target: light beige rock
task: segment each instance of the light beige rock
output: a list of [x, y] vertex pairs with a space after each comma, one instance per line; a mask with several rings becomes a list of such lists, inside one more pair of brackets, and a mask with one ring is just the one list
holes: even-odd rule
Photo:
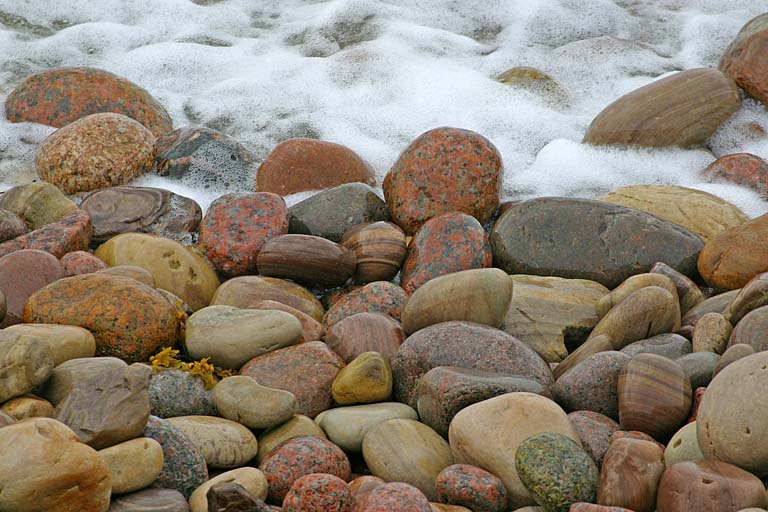
[[511, 275], [514, 285], [513, 295], [501, 329], [519, 339], [531, 347], [548, 362], [557, 362], [563, 360], [568, 354], [565, 346], [576, 346], [585, 340], [598, 321], [595, 311], [595, 303], [608, 292], [607, 288], [597, 282], [580, 279], [571, 279], [526, 275]]
[[339, 371], [332, 385], [332, 393], [334, 401], [341, 405], [349, 405], [379, 402], [387, 400], [391, 394], [393, 382], [392, 371], [388, 360], [378, 352], [364, 352]]
[[0, 428], [0, 453], [4, 454], [0, 462], [0, 480], [2, 487], [0, 494], [0, 510], [18, 512], [107, 512], [109, 505], [111, 485], [108, 466], [96, 450], [80, 442], [74, 432], [58, 421], [48, 418], [33, 418]]
[[222, 417], [238, 422], [250, 428], [265, 429], [278, 425], [290, 419], [297, 412], [297, 402], [295, 396], [287, 391], [262, 386], [253, 378], [246, 376], [232, 376], [221, 380], [213, 389], [213, 402], [217, 410]]
[[692, 338], [692, 348], [694, 352], [698, 352], [707, 351], [722, 355], [725, 350], [733, 330], [731, 323], [720, 313], [710, 312], [702, 316], [695, 325]]
[[0, 403], [29, 392], [47, 380], [54, 368], [54, 363], [51, 351], [47, 344], [36, 337], [16, 332], [8, 332], [0, 329]]
[[70, 359], [93, 357], [95, 353], [95, 339], [89, 331], [81, 327], [51, 324], [17, 324], [6, 328], [5, 331], [21, 333], [36, 337], [46, 342], [51, 350], [55, 367]]
[[362, 452], [366, 463], [372, 474], [390, 482], [405, 482], [414, 486], [420, 490], [431, 500], [436, 500], [435, 480], [440, 471], [454, 462], [449, 444], [436, 432], [429, 427], [417, 421], [408, 419], [391, 419], [378, 424], [369, 430], [363, 441]]
[[214, 269], [204, 258], [190, 249], [171, 239], [140, 233], [126, 233], [117, 236], [104, 243], [93, 254], [110, 266], [123, 265], [135, 265], [144, 268], [152, 273], [158, 288], [168, 290], [182, 299], [195, 311], [209, 304], [220, 282]]
[[726, 349], [726, 350], [722, 355], [713, 373], [713, 378], [724, 369], [731, 364], [739, 360], [755, 354], [756, 350], [751, 345], [741, 344], [735, 344]]
[[486, 268], [461, 271], [441, 276], [428, 281], [414, 292], [408, 299], [403, 309], [401, 320], [404, 331], [409, 334], [428, 326], [445, 321], [469, 321], [497, 328], [501, 326], [512, 296], [513, 284], [508, 275], [502, 269]]
[[50, 402], [42, 398], [30, 394], [17, 397], [6, 402], [0, 408], [2, 411], [12, 416], [18, 420], [35, 417], [52, 417], [54, 408]]
[[259, 464], [274, 448], [282, 442], [293, 437], [309, 435], [318, 436], [323, 438], [327, 438], [322, 429], [309, 417], [302, 415], [296, 414], [289, 420], [282, 424], [265, 431], [258, 437], [258, 451], [257, 460]]
[[531, 436], [544, 432], [554, 432], [568, 436], [580, 445], [580, 439], [564, 411], [554, 401], [532, 393], [521, 392], [506, 394], [477, 403], [463, 409], [453, 419], [449, 428], [449, 438], [451, 449], [456, 463], [472, 464], [483, 468], [500, 478], [506, 487], [511, 510], [528, 505], [535, 505], [534, 500], [518, 476], [515, 464], [515, 457], [517, 449], [522, 442]]
[[363, 440], [370, 429], [382, 422], [392, 419], [403, 419], [418, 420], [418, 413], [408, 405], [397, 402], [381, 403], [334, 408], [320, 413], [315, 419], [315, 423], [323, 429], [329, 439], [347, 453], [358, 453], [362, 451]]
[[656, 286], [665, 289], [676, 298], [678, 298], [677, 289], [669, 277], [656, 273], [645, 273], [632, 276], [624, 281], [619, 286], [602, 297], [595, 305], [595, 309], [598, 316], [601, 319], [614, 307], [618, 305], [630, 295], [636, 291], [649, 286]]
[[292, 315], [283, 311], [242, 309], [221, 305], [215, 305], [200, 309], [188, 318], [186, 325], [185, 344], [190, 356], [196, 359], [208, 356], [213, 364], [232, 369], [238, 369], [253, 358], [271, 351], [293, 345], [302, 334], [301, 322]]
[[734, 205], [712, 194], [702, 191], [679, 186], [659, 185], [634, 185], [617, 189], [600, 198], [600, 200], [640, 210], [682, 226], [699, 236], [706, 243], [730, 227], [737, 226], [750, 219]]
[[242, 466], [255, 457], [258, 451], [258, 442], [253, 433], [244, 426], [238, 423], [227, 419], [208, 416], [183, 416], [165, 419], [171, 424], [181, 430], [201, 451], [206, 462], [210, 467], [228, 469], [236, 468]]
[[266, 477], [262, 471], [253, 467], [243, 467], [225, 472], [210, 479], [197, 488], [190, 497], [189, 502], [191, 512], [208, 512], [208, 503], [206, 495], [209, 489], [214, 485], [221, 483], [235, 483], [241, 485], [243, 488], [254, 496], [262, 500], [266, 499], [268, 491], [268, 483]]
[[41, 396], [50, 401], [55, 407], [70, 393], [78, 381], [96, 379], [102, 379], [104, 375], [119, 371], [123, 371], [129, 366], [123, 361], [114, 357], [90, 357], [71, 359], [55, 367], [42, 389]]
[[702, 460], [705, 458], [699, 446], [697, 436], [697, 428], [696, 421], [687, 424], [675, 433], [670, 440], [667, 445], [664, 452], [664, 460], [667, 468], [675, 464], [680, 462]]
[[164, 458], [162, 447], [158, 442], [153, 439], [143, 437], [134, 439], [100, 450], [99, 453], [108, 465], [112, 490], [112, 494], [121, 494], [140, 490], [150, 485], [157, 477], [163, 468]]

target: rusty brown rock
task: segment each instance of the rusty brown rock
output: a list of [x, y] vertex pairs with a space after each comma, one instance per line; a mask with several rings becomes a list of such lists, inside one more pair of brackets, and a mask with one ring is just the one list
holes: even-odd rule
[[758, 274], [768, 271], [768, 213], [741, 225], [728, 229], [705, 245], [698, 258], [698, 269], [701, 275], [708, 284], [717, 290], [724, 291], [743, 287]]
[[51, 253], [59, 259], [66, 254], [74, 251], [87, 250], [92, 236], [92, 222], [90, 216], [82, 210], [76, 209], [57, 221], [46, 225], [19, 237], [0, 244], [0, 256], [22, 249], [36, 249]]
[[658, 483], [665, 469], [662, 447], [653, 442], [629, 438], [621, 438], [612, 442], [606, 453], [601, 471], [597, 502], [602, 505], [625, 507], [635, 512], [654, 512], [656, 505]]
[[768, 162], [756, 155], [745, 153], [737, 153], [723, 156], [714, 161], [701, 172], [701, 176], [711, 182], [728, 182], [750, 188], [762, 194], [768, 193]]
[[746, 93], [768, 106], [768, 81], [765, 77], [768, 73], [768, 59], [765, 52], [768, 47], [768, 26], [766, 26], [766, 14], [761, 14], [751, 20], [742, 28], [733, 41], [725, 51], [719, 63], [718, 69], [734, 80]]
[[347, 364], [363, 352], [373, 351], [381, 353], [388, 360], [392, 358], [405, 338], [405, 335], [399, 323], [388, 315], [377, 313], [358, 313], [347, 317], [332, 325], [327, 332], [325, 341]]

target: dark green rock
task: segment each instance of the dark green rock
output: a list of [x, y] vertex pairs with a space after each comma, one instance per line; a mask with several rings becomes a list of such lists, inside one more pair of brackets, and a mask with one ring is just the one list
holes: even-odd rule
[[389, 211], [383, 199], [378, 196], [373, 188], [363, 183], [349, 183], [325, 190], [289, 208], [289, 233], [306, 234], [322, 237], [339, 243], [344, 233], [349, 227], [366, 222], [387, 221], [391, 219]]
[[515, 458], [518, 475], [537, 503], [549, 512], [568, 512], [571, 504], [577, 502], [595, 503], [600, 474], [594, 461], [576, 442], [564, 435], [551, 432], [543, 432], [527, 439], [518, 447]]
[[687, 276], [695, 275], [698, 255], [704, 245], [700, 238], [684, 228], [641, 211], [600, 201], [551, 197], [534, 199], [515, 205], [500, 217], [493, 228], [491, 236], [494, 264], [511, 274], [545, 275], [593, 280], [613, 289], [630, 276], [648, 271], [657, 262], [663, 262]]

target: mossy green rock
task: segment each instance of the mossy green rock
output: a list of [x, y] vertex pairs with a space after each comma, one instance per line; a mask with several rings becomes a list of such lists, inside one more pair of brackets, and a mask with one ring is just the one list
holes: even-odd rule
[[577, 502], [596, 502], [598, 483], [600, 474], [593, 460], [579, 445], [567, 436], [552, 432], [545, 432], [528, 438], [519, 446], [515, 458], [518, 475], [537, 503], [550, 512], [568, 512], [571, 504]]

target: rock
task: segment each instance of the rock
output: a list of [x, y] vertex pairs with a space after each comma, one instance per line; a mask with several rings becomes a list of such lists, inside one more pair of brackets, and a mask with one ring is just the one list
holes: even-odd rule
[[14, 419], [19, 421], [27, 418], [40, 417], [53, 417], [53, 404], [44, 399], [31, 394], [26, 394], [21, 396], [11, 399], [2, 404], [0, 410], [10, 416]]
[[764, 73], [768, 62], [763, 54], [764, 49], [768, 35], [765, 24], [765, 15], [761, 14], [748, 22], [740, 31], [735, 38], [724, 52], [718, 65], [718, 69], [735, 81], [738, 86], [743, 89], [746, 93], [764, 104], [768, 104], [768, 86], [766, 82]]
[[7, 210], [21, 217], [31, 229], [36, 230], [50, 224], [58, 222], [68, 215], [78, 210], [78, 206], [58, 188], [50, 183], [40, 181], [14, 187], [4, 192], [0, 197], [0, 208]]
[[484, 468], [502, 480], [508, 492], [510, 510], [535, 503], [533, 499], [518, 475], [514, 461], [517, 450], [521, 443], [533, 435], [543, 432], [551, 432], [560, 433], [568, 436], [578, 443], [578, 437], [564, 412], [552, 400], [530, 393], [509, 393], [474, 404], [460, 411], [451, 423], [449, 431], [450, 446], [456, 462], [471, 464]]
[[167, 368], [153, 374], [150, 380], [148, 389], [151, 414], [160, 418], [169, 418], [178, 416], [201, 415], [216, 416], [216, 411], [210, 391], [206, 389], [204, 382], [199, 378], [192, 375], [188, 372], [172, 368]]
[[7, 304], [6, 299], [1, 290], [0, 293], [0, 322], [2, 322], [6, 314]]
[[0, 470], [0, 479], [3, 483], [3, 491], [0, 497], [0, 509], [27, 512], [39, 511], [64, 512], [74, 510], [106, 512], [110, 502], [110, 477], [107, 465], [94, 449], [81, 443], [73, 432], [60, 422], [47, 418], [34, 418], [0, 428], [0, 449], [4, 455]]
[[602, 352], [614, 350], [611, 338], [606, 335], [598, 335], [589, 339], [582, 344], [575, 350], [568, 355], [564, 360], [557, 364], [553, 370], [553, 375], [556, 380], [580, 363], [595, 354]]
[[496, 80], [502, 83], [539, 95], [549, 103], [564, 107], [568, 105], [569, 101], [568, 95], [558, 82], [544, 72], [532, 67], [518, 66], [510, 69], [497, 76]]
[[0, 243], [10, 240], [22, 235], [26, 234], [29, 230], [24, 220], [13, 212], [5, 209], [0, 209]]
[[260, 464], [278, 445], [294, 437], [303, 436], [313, 436], [326, 438], [325, 433], [313, 420], [306, 416], [295, 414], [291, 419], [277, 426], [263, 432], [258, 438], [259, 444], [259, 449], [257, 459]]
[[682, 462], [704, 460], [704, 456], [699, 446], [697, 436], [697, 422], [693, 421], [685, 425], [674, 434], [667, 445], [664, 452], [664, 458], [665, 464], [668, 469], [674, 465]]
[[515, 338], [501, 331], [484, 326], [462, 322], [446, 322], [423, 329], [410, 337], [404, 342], [391, 362], [394, 376], [394, 396], [400, 401], [416, 407], [416, 386], [420, 378], [431, 369], [438, 366], [452, 366], [497, 372], [502, 372], [528, 378], [539, 383], [545, 388], [549, 388], [552, 383], [551, 373], [546, 363], [531, 349]]
[[768, 306], [763, 306], [752, 311], [742, 318], [730, 336], [727, 347], [729, 349], [740, 344], [750, 345], [757, 353], [768, 349], [768, 341], [765, 337], [765, 332], [768, 325]]
[[388, 315], [379, 313], [369, 313], [365, 312], [351, 315], [343, 318], [329, 328], [325, 337], [325, 343], [347, 363], [366, 352], [378, 352], [389, 361], [395, 355], [401, 343], [405, 339], [405, 335], [399, 323]]
[[340, 242], [345, 247], [355, 253], [357, 265], [353, 278], [357, 282], [365, 284], [376, 281], [387, 281], [392, 279], [399, 271], [406, 255], [406, 237], [401, 228], [389, 222], [379, 221], [353, 225], [344, 232]]
[[723, 313], [723, 317], [732, 325], [735, 326], [750, 312], [763, 306], [768, 305], [768, 273], [763, 273], [756, 276], [745, 285], [739, 292]]
[[686, 275], [693, 275], [698, 254], [702, 248], [702, 242], [696, 235], [679, 226], [637, 210], [595, 200], [559, 198], [540, 198], [522, 202], [509, 209], [495, 224], [490, 236], [495, 265], [512, 274], [522, 273], [594, 280], [612, 289], [630, 276], [648, 271], [655, 263], [662, 261]]
[[679, 428], [688, 416], [691, 408], [692, 394], [690, 381], [681, 367], [673, 361], [659, 355], [646, 353], [634, 356], [622, 369], [618, 381], [619, 411], [619, 421], [624, 430], [638, 430], [646, 433], [658, 440], [665, 439]]
[[390, 396], [392, 389], [392, 373], [390, 365], [387, 359], [377, 352], [366, 352], [361, 354], [339, 371], [332, 385], [332, 395], [335, 402], [340, 405], [348, 405], [361, 404], [385, 401]]
[[764, 485], [757, 477], [735, 466], [717, 461], [687, 461], [669, 467], [662, 476], [658, 487], [657, 510], [661, 512], [679, 512], [693, 510], [703, 510], [707, 508], [714, 510], [732, 510], [737, 511], [751, 506], [762, 507], [766, 506], [766, 497]]
[[724, 316], [719, 313], [711, 312], [704, 315], [699, 319], [693, 330], [692, 348], [694, 352], [701, 352], [706, 351], [721, 355], [725, 350], [729, 339], [733, 330], [733, 326]]
[[350, 465], [345, 453], [335, 445], [322, 438], [313, 436], [299, 436], [284, 441], [262, 460], [259, 466], [266, 476], [269, 484], [269, 501], [280, 505], [293, 483], [300, 477], [314, 473], [326, 473], [348, 481], [350, 477]]
[[613, 308], [617, 306], [633, 293], [646, 287], [653, 286], [661, 288], [667, 291], [677, 300], [677, 289], [671, 279], [664, 275], [656, 273], [646, 273], [634, 275], [628, 278], [617, 287], [606, 294], [595, 305], [595, 309], [599, 318], [602, 319]]
[[622, 507], [618, 507], [606, 506], [588, 503], [578, 502], [580, 503], [573, 503], [570, 508], [569, 512], [634, 512]]
[[397, 402], [382, 403], [335, 408], [323, 412], [315, 419], [315, 423], [323, 430], [331, 441], [348, 453], [362, 453], [364, 437], [371, 429], [382, 422], [392, 419], [400, 419], [415, 420], [419, 418], [415, 410], [408, 406]]
[[65, 277], [69, 277], [82, 274], [91, 273], [107, 268], [105, 263], [88, 252], [84, 251], [76, 251], [65, 254], [60, 260]]
[[266, 310], [276, 310], [285, 312], [291, 314], [300, 322], [302, 329], [302, 333], [296, 343], [298, 344], [310, 341], [322, 341], [325, 336], [325, 331], [321, 323], [305, 313], [288, 305], [272, 300], [261, 300], [249, 305], [247, 309]]
[[449, 444], [436, 432], [422, 423], [409, 419], [391, 419], [378, 424], [369, 430], [363, 441], [362, 452], [366, 463], [372, 474], [388, 481], [396, 481], [408, 483], [419, 489], [431, 500], [437, 499], [435, 488], [435, 480], [440, 471], [454, 463]]
[[167, 421], [150, 415], [143, 435], [160, 443], [163, 449], [164, 459], [163, 469], [153, 484], [154, 487], [173, 489], [183, 494], [185, 498], [189, 498], [193, 491], [208, 479], [208, 472], [206, 462], [201, 451], [191, 439], [179, 429]]
[[657, 486], [665, 467], [663, 457], [663, 449], [654, 442], [628, 438], [621, 438], [612, 442], [605, 456], [600, 476], [597, 502], [602, 505], [624, 507], [636, 512], [654, 512], [656, 505]]
[[631, 343], [661, 334], [672, 332], [678, 329], [680, 325], [680, 315], [679, 304], [676, 298], [666, 290], [655, 286], [641, 288], [631, 294], [617, 306], [613, 308], [603, 317], [590, 334], [590, 338], [600, 335], [606, 335], [611, 339], [615, 349], [620, 350]]
[[27, 249], [34, 249], [47, 252], [59, 258], [70, 252], [88, 249], [91, 238], [92, 230], [91, 218], [87, 213], [81, 210], [75, 210], [55, 222], [46, 225], [26, 234], [0, 244], [0, 256], [4, 256], [12, 252]]
[[467, 507], [474, 511], [483, 512], [502, 512], [507, 510], [507, 492], [502, 481], [492, 474], [480, 468], [465, 464], [454, 464], [443, 469], [436, 478], [435, 484], [438, 500], [442, 503]]
[[55, 406], [65, 399], [80, 382], [107, 380], [111, 374], [124, 373], [128, 365], [122, 360], [112, 357], [86, 357], [69, 360], [56, 366], [45, 383], [40, 389], [40, 395], [51, 402]]
[[762, 391], [768, 374], [762, 367], [768, 368], [768, 353], [762, 352], [745, 357], [729, 365], [714, 377], [702, 399], [697, 416], [697, 435], [701, 449], [706, 458], [719, 460], [736, 465], [760, 477], [768, 475], [768, 443], [764, 442], [768, 433], [764, 416], [766, 409], [762, 405], [766, 398]]
[[35, 166], [41, 178], [55, 185], [69, 194], [124, 184], [152, 169], [155, 155], [155, 138], [149, 130], [129, 117], [113, 113], [98, 113], [81, 118], [49, 135], [38, 147], [35, 154]]
[[266, 241], [288, 233], [288, 213], [284, 200], [276, 194], [260, 192], [262, 193], [239, 193], [222, 195], [212, 202], [200, 226], [200, 243], [205, 249], [206, 256], [220, 274], [229, 277], [257, 273], [257, 258]]
[[759, 274], [768, 271], [766, 260], [768, 256], [768, 213], [725, 231], [705, 245], [698, 259], [698, 269], [701, 275], [708, 284], [717, 290], [730, 290], [742, 287]]
[[297, 405], [295, 396], [291, 393], [286, 391], [264, 387], [250, 377], [244, 376], [233, 376], [222, 379], [213, 389], [213, 401], [219, 414], [223, 417], [240, 423], [251, 429], [266, 429], [280, 424], [290, 419], [296, 411]]
[[109, 469], [110, 481], [113, 494], [121, 494], [140, 490], [150, 485], [160, 473], [163, 467], [164, 460], [162, 446], [156, 441], [149, 438], [139, 438], [121, 443], [99, 451]]
[[586, 280], [522, 275], [511, 275], [514, 289], [511, 302], [502, 325], [501, 329], [514, 336], [533, 348], [547, 362], [559, 362], [568, 355], [567, 347], [576, 347], [585, 340], [598, 321], [594, 305], [608, 290], [598, 283]]
[[710, 69], [699, 68], [683, 71], [653, 82], [621, 97], [609, 105], [594, 118], [587, 130], [582, 143], [596, 145], [628, 145], [654, 147], [679, 146], [684, 148], [704, 145], [717, 128], [740, 108], [741, 100], [738, 89], [723, 73]]
[[497, 328], [501, 326], [512, 298], [513, 286], [512, 281], [506, 273], [498, 269], [474, 269], [445, 275], [432, 279], [416, 290], [408, 299], [403, 310], [402, 319], [404, 331], [409, 334], [430, 325], [453, 320], [477, 323]]
[[255, 457], [258, 451], [257, 438], [244, 426], [239, 423], [227, 419], [208, 416], [184, 416], [180, 417], [168, 418], [166, 421], [183, 432], [201, 451], [208, 466], [212, 468], [219, 468], [230, 469], [242, 466]]
[[572, 502], [584, 501], [591, 502], [597, 497], [597, 487], [600, 473], [594, 462], [576, 441], [563, 434], [545, 432], [531, 437], [520, 444], [515, 455], [515, 461], [518, 475], [537, 502], [548, 510], [567, 512]]
[[740, 290], [739, 289], [714, 295], [703, 301], [693, 308], [685, 315], [681, 321], [681, 325], [693, 328], [704, 315], [711, 312], [722, 314], [728, 306], [738, 294]]
[[210, 128], [195, 126], [187, 126], [158, 137], [156, 162], [157, 174], [182, 183], [192, 189], [234, 190], [253, 179], [257, 168], [256, 157], [234, 138]]
[[109, 512], [189, 512], [187, 501], [183, 495], [176, 490], [168, 489], [145, 489], [136, 492], [121, 496], [116, 496], [112, 497], [108, 511]]
[[707, 386], [711, 380], [713, 373], [719, 364], [720, 356], [711, 352], [695, 352], [675, 359], [675, 362], [683, 369], [691, 383], [693, 389]]
[[47, 380], [53, 371], [54, 363], [51, 350], [45, 342], [27, 334], [10, 332], [0, 329], [0, 403], [29, 392]]
[[[139, 437], [146, 427], [149, 416], [149, 407], [148, 386], [152, 370], [146, 365], [135, 363], [129, 366], [117, 367], [106, 366], [90, 375], [82, 375], [74, 380], [70, 389], [55, 405], [54, 417], [72, 429], [83, 442], [97, 449], [103, 449]], [[62, 365], [69, 365], [74, 372], [78, 369], [77, 360], [73, 360]]]
[[681, 335], [672, 333], [666, 333], [657, 335], [647, 339], [634, 342], [620, 350], [631, 357], [641, 353], [649, 353], [659, 355], [674, 360], [691, 353], [691, 342]]
[[60, 263], [56, 257], [46, 252], [38, 250], [27, 249], [13, 252], [4, 256], [0, 257], [0, 288], [3, 292], [6, 300], [6, 312], [5, 319], [0, 322], [0, 328], [20, 323], [25, 302], [33, 293], [47, 285], [63, 277], [64, 273]]
[[94, 333], [97, 355], [116, 356], [129, 362], [145, 361], [162, 347], [175, 345], [178, 338], [180, 326], [173, 305], [163, 296], [154, 290], [130, 278], [93, 273], [61, 279], [34, 293], [27, 301], [22, 317], [24, 323], [44, 323], [80, 326]]
[[389, 282], [377, 281], [351, 291], [343, 296], [330, 307], [323, 320], [326, 330], [330, 332], [330, 327], [334, 324], [345, 318], [358, 313], [383, 313], [399, 321], [406, 298], [406, 294], [402, 288]]
[[310, 474], [298, 478], [292, 485], [284, 499], [282, 510], [286, 512], [301, 512], [309, 510], [320, 512], [351, 512], [354, 504], [354, 497], [344, 481], [332, 475], [322, 474]]
[[146, 90], [123, 78], [103, 70], [89, 67], [63, 67], [46, 70], [28, 77], [6, 99], [6, 114], [10, 122], [32, 121], [56, 127], [65, 126], [85, 116], [100, 112], [116, 112], [134, 119], [146, 127], [156, 136], [169, 132], [172, 128], [172, 121], [162, 105], [149, 94]]
[[762, 194], [768, 193], [768, 162], [756, 155], [748, 153], [738, 153], [723, 156], [714, 161], [701, 171], [700, 175], [708, 181], [730, 183], [750, 188]]
[[98, 273], [112, 275], [127, 277], [135, 280], [152, 288], [156, 288], [156, 283], [153, 274], [144, 268], [134, 265], [117, 265], [98, 271]]
[[593, 411], [609, 417], [615, 420], [619, 419], [619, 396], [617, 390], [620, 372], [631, 359], [628, 355], [614, 351], [607, 351], [595, 354], [587, 358], [564, 374], [557, 380], [553, 389], [555, 401], [559, 404], [568, 412], [583, 410]]
[[415, 391], [417, 408], [421, 421], [432, 428], [444, 437], [448, 437], [449, 425], [457, 413], [466, 407], [490, 398], [512, 392], [528, 392], [550, 397], [549, 389], [538, 382], [530, 379], [509, 374], [446, 366], [438, 366], [425, 373], [419, 380]]
[[99, 247], [94, 254], [110, 266], [121, 265], [137, 265], [151, 272], [159, 288], [172, 292], [183, 300], [195, 311], [208, 305], [220, 283], [213, 268], [204, 258], [173, 240], [156, 236], [138, 233], [126, 233], [115, 237]]
[[297, 341], [302, 331], [300, 322], [291, 314], [280, 311], [266, 311], [247, 309], [239, 309], [228, 306], [215, 305], [202, 308], [193, 314], [186, 322], [185, 346], [190, 356], [195, 359], [210, 357], [211, 363], [225, 368], [238, 369], [253, 358], [291, 345]]
[[296, 397], [299, 412], [313, 418], [318, 414], [332, 405], [332, 385], [339, 371], [344, 365], [343, 361], [329, 348], [323, 342], [315, 341], [274, 351], [252, 359], [240, 369], [240, 373], [253, 378], [263, 386], [290, 391]]
[[256, 179], [256, 190], [264, 192], [272, 192], [283, 196], [304, 191], [325, 189], [346, 183], [359, 182], [374, 186], [375, 180], [373, 171], [369, 164], [347, 147], [329, 142], [311, 139], [297, 138], [283, 141], [274, 148], [257, 170]]
[[374, 488], [375, 488], [386, 483], [385, 481], [377, 477], [368, 475], [364, 475], [353, 479], [348, 485], [355, 498], [356, 506], [360, 504]]
[[657, 262], [648, 272], [661, 274], [671, 279], [677, 289], [680, 305], [682, 315], [684, 315], [698, 304], [705, 300], [704, 294], [694, 282], [688, 277], [682, 274], [668, 265], [662, 262]]
[[70, 359], [79, 358], [87, 358], [95, 356], [95, 340], [93, 335], [87, 330], [80, 327], [50, 324], [18, 324], [4, 329], [9, 333], [13, 332], [32, 336], [43, 341], [49, 346], [53, 359], [54, 367]]
[[401, 512], [431, 512], [430, 504], [426, 496], [414, 486], [401, 482], [393, 482], [380, 485], [373, 489], [362, 501], [358, 506], [358, 512], [388, 512], [394, 510]]
[[268, 484], [265, 475], [259, 469], [252, 467], [244, 467], [236, 469], [230, 470], [212, 478], [201, 485], [191, 494], [189, 501], [191, 512], [209, 512], [209, 504], [207, 498], [208, 491], [214, 486], [223, 483], [232, 483], [240, 485], [248, 492], [260, 500], [265, 500], [268, 492]]
[[450, 212], [461, 212], [473, 216], [481, 223], [488, 221], [498, 207], [503, 178], [503, 169], [501, 156], [495, 146], [486, 138], [472, 131], [446, 127], [440, 127], [421, 134], [400, 154], [397, 161], [389, 171], [382, 185], [385, 198], [395, 221], [408, 234], [412, 234], [430, 218]]
[[568, 418], [572, 425], [576, 431], [584, 449], [589, 456], [594, 460], [597, 465], [598, 469], [602, 466], [603, 460], [609, 446], [612, 433], [620, 430], [619, 424], [610, 418], [601, 414], [591, 411], [575, 411], [568, 414]]
[[713, 373], [713, 378], [721, 371], [728, 366], [738, 360], [752, 355], [756, 353], [756, 351], [751, 345], [741, 344], [735, 344], [728, 348], [723, 354], [718, 363], [718, 364]]
[[202, 216], [201, 208], [194, 200], [160, 188], [124, 186], [99, 189], [87, 194], [82, 199], [80, 207], [92, 217], [94, 228], [93, 242], [102, 243], [119, 234], [134, 232], [148, 233], [180, 240], [197, 230]]
[[264, 502], [254, 496], [239, 484], [232, 482], [223, 482], [210, 487], [206, 495], [209, 510], [220, 512], [269, 512], [273, 509], [268, 506]]
[[226, 305], [238, 308], [244, 309], [261, 300], [273, 300], [295, 308], [310, 316], [317, 321], [322, 321], [325, 310], [320, 302], [311, 292], [299, 285], [292, 282], [274, 278], [255, 276], [240, 276], [226, 281], [218, 287], [211, 300], [211, 305]]
[[742, 224], [750, 219], [742, 211], [732, 204], [706, 192], [685, 187], [662, 185], [636, 185], [619, 188], [600, 198], [600, 200], [644, 211], [664, 220], [680, 225], [697, 235], [706, 243], [728, 228]]

